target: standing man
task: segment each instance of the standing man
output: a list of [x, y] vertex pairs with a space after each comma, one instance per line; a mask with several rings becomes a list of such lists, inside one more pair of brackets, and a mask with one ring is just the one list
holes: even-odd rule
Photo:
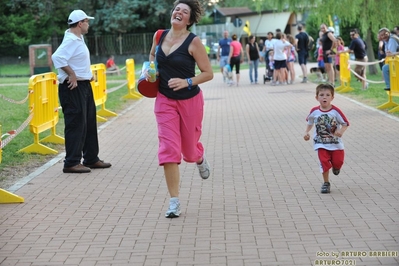
[[297, 29], [299, 32], [295, 37], [295, 44], [298, 55], [298, 61], [302, 71], [303, 79], [301, 83], [306, 83], [307, 81], [307, 68], [306, 64], [307, 64], [308, 53], [308, 49], [309, 37], [307, 33], [303, 31], [303, 27], [300, 23], [297, 27]]
[[[230, 45], [233, 39], [229, 38], [229, 34], [227, 30], [223, 32], [223, 38], [219, 41], [219, 45], [217, 53], [217, 61], [219, 61], [221, 73], [223, 74], [223, 69], [225, 65], [229, 64], [228, 60], [230, 51]], [[225, 81], [225, 77], [223, 76], [224, 77], [224, 81]]]
[[[397, 52], [399, 48], [399, 44], [398, 43], [387, 28], [381, 28], [379, 31], [379, 39], [383, 40], [385, 45], [385, 52], [386, 56], [390, 56]], [[382, 68], [382, 72], [384, 77], [384, 80], [386, 85], [385, 90], [389, 91], [391, 87], [390, 80], [390, 75], [389, 64], [384, 64]]]
[[323, 59], [325, 66], [325, 70], [328, 76], [328, 81], [332, 84], [334, 84], [334, 71], [332, 59], [334, 45], [336, 44], [336, 40], [334, 36], [334, 32], [330, 30], [332, 29], [327, 28], [327, 25], [323, 23], [320, 27], [320, 38], [322, 43], [323, 55]]
[[[359, 37], [359, 33], [358, 29], [355, 28], [350, 31], [350, 36], [352, 40], [348, 48], [348, 49], [338, 53], [338, 54], [343, 53], [353, 53], [355, 57], [355, 61], [364, 62], [368, 62], [368, 61], [365, 42]], [[369, 84], [366, 81], [366, 69], [365, 65], [356, 64], [356, 66], [354, 70], [361, 78], [356, 78], [362, 82], [362, 89], [365, 90], [367, 89]]]
[[[93, 96], [92, 88], [90, 82], [93, 78], [90, 66], [90, 54], [84, 40], [83, 35], [88, 33], [89, 25], [89, 19], [94, 19], [94, 17], [87, 16], [85, 12], [81, 10], [75, 10], [70, 13], [68, 20], [69, 29], [65, 31], [64, 39], [61, 44], [52, 56], [52, 60], [55, 66], [58, 70], [59, 92], [59, 97], [64, 115], [65, 129], [64, 128], [66, 154], [64, 162], [63, 173], [87, 173], [91, 171], [90, 168], [107, 168], [111, 167], [111, 163], [106, 163], [99, 159], [98, 155], [99, 151], [96, 117], [96, 108]], [[83, 165], [80, 163], [83, 155]]]

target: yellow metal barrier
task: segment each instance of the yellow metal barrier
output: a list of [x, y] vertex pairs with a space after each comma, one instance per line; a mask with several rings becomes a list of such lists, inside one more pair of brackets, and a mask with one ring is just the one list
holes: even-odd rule
[[22, 203], [24, 202], [24, 198], [16, 195], [12, 193], [2, 189], [0, 189], [0, 203]]
[[387, 91], [388, 97], [388, 102], [385, 103], [380, 106], [376, 107], [379, 109], [385, 109], [394, 108], [388, 111], [389, 113], [398, 112], [399, 112], [399, 104], [395, 103], [392, 98], [394, 96], [399, 97], [399, 56], [390, 56], [385, 58], [385, 64], [389, 64], [390, 83], [391, 89], [390, 87], [390, 91]]
[[58, 100], [57, 75], [54, 73], [50, 72], [48, 73], [33, 75], [29, 80], [29, 91], [31, 92], [29, 95], [29, 108], [32, 113], [33, 111], [33, 117], [30, 123], [30, 130], [34, 137], [34, 143], [31, 145], [18, 151], [20, 152], [46, 154], [54, 154], [58, 153], [57, 151], [44, 145], [39, 142], [39, 134], [51, 128], [51, 135], [41, 140], [43, 142], [47, 142], [60, 144], [64, 144], [64, 139], [56, 134], [56, 125], [59, 120], [58, 105], [59, 107]]
[[123, 98], [128, 99], [139, 99], [143, 96], [141, 94], [136, 91], [136, 85], [135, 70], [134, 59], [127, 59], [126, 62], [126, 69], [128, 85], [128, 94], [124, 96], [123, 97]]
[[344, 53], [340, 54], [340, 77], [341, 85], [334, 90], [342, 93], [349, 92], [353, 90], [354, 90], [351, 86], [350, 88], [351, 75], [349, 61], [349, 53]]
[[95, 104], [97, 106], [101, 105], [101, 109], [97, 111], [97, 121], [99, 121], [104, 122], [108, 120], [103, 117], [104, 116], [117, 116], [117, 114], [113, 112], [106, 109], [105, 107], [105, 103], [107, 99], [106, 84], [106, 68], [104, 64], [94, 64], [96, 65], [91, 65], [91, 69], [93, 74], [94, 79], [91, 83]]

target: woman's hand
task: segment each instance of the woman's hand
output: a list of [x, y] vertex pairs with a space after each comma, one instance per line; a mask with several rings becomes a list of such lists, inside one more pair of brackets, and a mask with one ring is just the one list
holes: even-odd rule
[[168, 84], [169, 88], [173, 89], [173, 91], [176, 91], [181, 89], [189, 87], [186, 79], [176, 78], [171, 78], [170, 80], [169, 78]]

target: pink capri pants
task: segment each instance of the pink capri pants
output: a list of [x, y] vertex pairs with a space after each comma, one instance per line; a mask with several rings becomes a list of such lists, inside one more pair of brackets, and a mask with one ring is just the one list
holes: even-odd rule
[[180, 100], [170, 99], [158, 92], [155, 103], [154, 113], [155, 113], [158, 129], [159, 146], [158, 153], [159, 165], [162, 165], [166, 163], [176, 163], [180, 164], [183, 154], [183, 160], [187, 162], [196, 162], [203, 157], [204, 152], [204, 148], [202, 144], [199, 140], [202, 132], [202, 125], [204, 105], [202, 90], [195, 97], [184, 100]]

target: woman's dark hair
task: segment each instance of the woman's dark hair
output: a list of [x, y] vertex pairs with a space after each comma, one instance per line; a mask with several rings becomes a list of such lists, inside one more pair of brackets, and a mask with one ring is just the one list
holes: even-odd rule
[[237, 40], [237, 35], [235, 34], [232, 35], [232, 40]]
[[191, 24], [187, 25], [187, 31], [194, 23], [198, 23], [201, 17], [204, 13], [204, 11], [201, 4], [198, 0], [176, 0], [174, 3], [173, 9], [171, 11], [172, 14], [177, 5], [181, 3], [189, 6], [191, 10], [190, 13], [190, 23]]
[[282, 33], [280, 32], [278, 32], [275, 37], [276, 37], [276, 39], [280, 40], [282, 37]]

